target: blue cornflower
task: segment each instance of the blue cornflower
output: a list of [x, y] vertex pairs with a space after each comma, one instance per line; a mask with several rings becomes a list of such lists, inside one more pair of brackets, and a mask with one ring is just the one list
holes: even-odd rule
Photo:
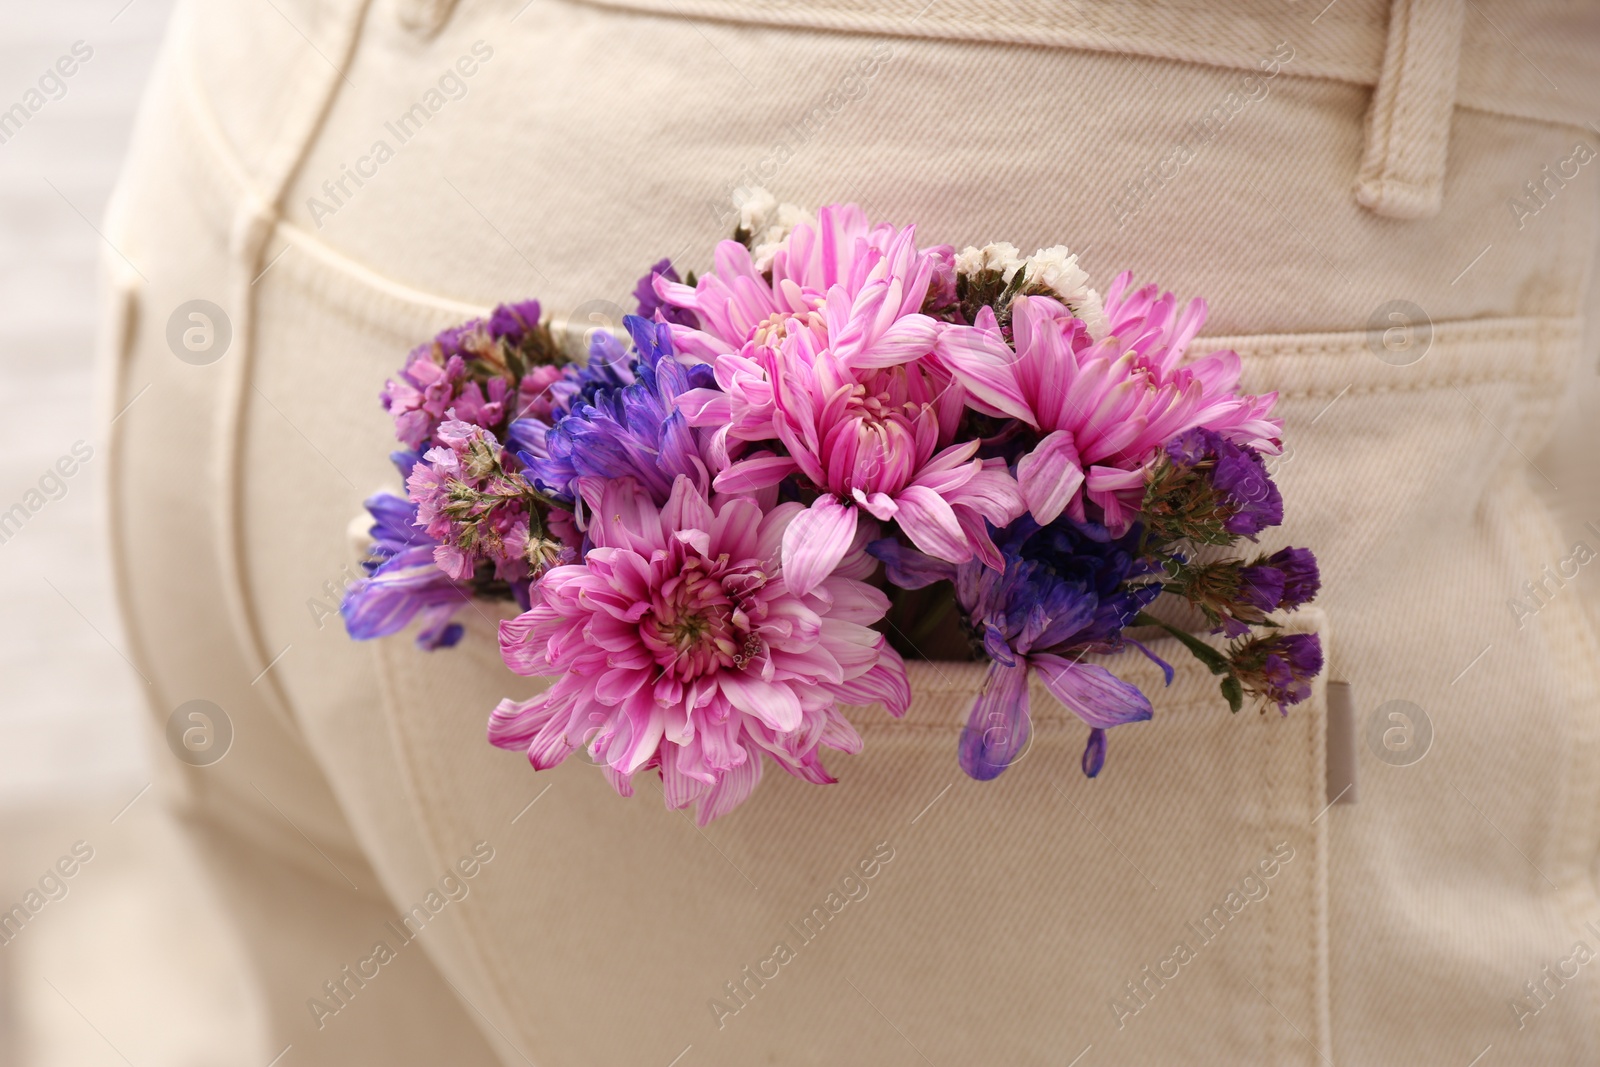
[[1160, 591], [1159, 583], [1136, 581], [1153, 572], [1153, 565], [1134, 556], [1142, 531], [1136, 525], [1120, 538], [1107, 538], [1101, 530], [1086, 531], [1064, 517], [1042, 528], [1026, 515], [994, 536], [1006, 566], [999, 571], [974, 560], [959, 566], [939, 561], [892, 540], [875, 541], [867, 550], [886, 564], [890, 582], [905, 589], [920, 588], [940, 580], [953, 581], [956, 600], [992, 663], [983, 690], [974, 704], [958, 748], [961, 766], [972, 777], [983, 781], [996, 777], [1025, 750], [1031, 732], [1028, 678], [1030, 670], [1037, 670], [1049, 691], [1092, 728], [1082, 763], [1085, 775], [1096, 776], [1106, 757], [1105, 730], [1112, 726], [1151, 718], [1154, 709], [1141, 691], [1098, 665], [1080, 662], [1084, 654], [1116, 652], [1132, 643], [1158, 662], [1171, 682], [1172, 668], [1121, 633]]
[[568, 364], [565, 377], [551, 386], [553, 422], [565, 416], [580, 404], [592, 404], [598, 396], [632, 385], [636, 380], [632, 365], [633, 357], [617, 338], [607, 330], [596, 330], [591, 339], [588, 361], [582, 365]]
[[364, 503], [374, 519], [369, 557], [363, 564], [369, 576], [349, 586], [340, 608], [349, 636], [361, 640], [396, 634], [419, 615], [424, 624], [415, 641], [426, 650], [454, 646], [464, 633], [462, 625], [449, 621], [458, 610], [469, 602], [470, 592], [439, 569], [433, 555], [438, 543], [416, 524], [417, 504], [386, 492], [371, 497]]
[[[598, 343], [605, 365], [572, 401], [565, 417], [559, 418], [539, 440], [513, 426], [512, 440], [532, 482], [553, 498], [569, 504], [577, 502], [576, 479], [583, 477], [610, 479], [633, 477], [660, 504], [667, 502], [676, 476], [687, 475], [703, 493], [709, 490], [709, 472], [701, 455], [696, 434], [675, 407], [676, 397], [691, 389], [716, 387], [710, 365], [683, 366], [673, 356], [670, 327], [630, 315], [623, 321], [633, 340], [634, 359], [625, 368], [606, 342]], [[620, 344], [609, 338], [609, 344], [620, 351]]]

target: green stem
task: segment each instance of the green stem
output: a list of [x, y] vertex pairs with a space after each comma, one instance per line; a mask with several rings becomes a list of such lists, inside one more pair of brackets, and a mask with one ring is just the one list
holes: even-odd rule
[[1133, 621], [1135, 625], [1155, 626], [1167, 632], [1181, 643], [1203, 664], [1215, 675], [1231, 674], [1231, 668], [1225, 656], [1217, 650], [1186, 631], [1158, 619], [1146, 612], [1140, 612]]
[[912, 644], [918, 644], [930, 637], [947, 619], [955, 605], [953, 591], [951, 596], [941, 598], [926, 616], [913, 630], [909, 638]]

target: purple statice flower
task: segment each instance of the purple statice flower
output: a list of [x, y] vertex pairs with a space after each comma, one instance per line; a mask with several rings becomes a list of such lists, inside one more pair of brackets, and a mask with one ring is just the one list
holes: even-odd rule
[[1239, 580], [1237, 596], [1241, 605], [1263, 614], [1276, 610], [1283, 599], [1286, 580], [1285, 572], [1274, 566], [1264, 562], [1245, 565], [1239, 568]]
[[[972, 709], [958, 749], [961, 766], [973, 779], [986, 780], [996, 777], [1025, 750], [1030, 733], [1028, 676], [1034, 670], [1057, 699], [1092, 728], [1082, 762], [1085, 775], [1096, 776], [1104, 763], [1108, 727], [1151, 718], [1154, 710], [1142, 692], [1099, 665], [1081, 662], [1084, 654], [1116, 652], [1133, 643], [1121, 633], [1160, 591], [1159, 582], [1138, 583], [1153, 567], [1134, 555], [1142, 530], [1136, 525], [1119, 538], [1107, 538], [1102, 531], [1085, 532], [1065, 516], [1043, 528], [1026, 515], [995, 535], [1005, 569], [992, 569], [976, 559], [960, 565], [942, 562], [893, 540], [875, 541], [867, 550], [885, 563], [891, 583], [912, 590], [944, 579], [953, 582], [957, 602], [992, 663], [983, 689]], [[1158, 660], [1170, 680], [1172, 668]]]
[[433, 560], [437, 542], [416, 525], [417, 505], [392, 494], [377, 494], [364, 503], [374, 519], [369, 557], [363, 564], [368, 576], [350, 585], [341, 604], [341, 614], [351, 638], [362, 640], [386, 636], [398, 632], [418, 617], [423, 623], [415, 641], [426, 650], [453, 646], [463, 634], [462, 626], [450, 621], [457, 611], [470, 602], [471, 590], [442, 572]]
[[587, 394], [574, 400], [568, 414], [555, 423], [541, 439], [523, 427], [513, 427], [513, 443], [531, 442], [539, 447], [522, 447], [517, 457], [528, 466], [527, 477], [536, 487], [560, 502], [577, 502], [577, 480], [582, 477], [609, 479], [631, 477], [660, 505], [668, 500], [676, 476], [686, 475], [701, 493], [709, 493], [710, 471], [701, 451], [700, 432], [690, 427], [675, 406], [676, 398], [691, 389], [716, 388], [710, 365], [685, 366], [673, 358], [670, 326], [630, 315], [623, 320], [635, 343], [632, 366], [618, 369], [615, 353], [604, 351], [607, 374], [626, 384], [600, 385], [598, 374]]
[[541, 308], [537, 299], [510, 304], [503, 304], [496, 307], [487, 320], [486, 328], [490, 338], [495, 341], [504, 340], [513, 346], [519, 346], [530, 333], [538, 328], [541, 316]]
[[1233, 560], [1198, 566], [1195, 571], [1209, 579], [1184, 583], [1184, 594], [1203, 611], [1216, 628], [1232, 639], [1249, 633], [1252, 625], [1262, 624], [1268, 615], [1279, 607], [1284, 595], [1285, 573], [1261, 557], [1256, 563], [1246, 564]]
[[387, 381], [380, 400], [394, 418], [396, 437], [411, 450], [424, 450], [441, 422], [450, 417], [497, 431], [520, 402], [522, 389], [508, 363], [505, 348], [518, 349], [529, 343], [538, 327], [541, 310], [537, 300], [497, 306], [487, 319], [475, 319], [443, 330], [430, 341], [412, 350], [398, 376]]
[[1320, 590], [1320, 570], [1314, 555], [1310, 549], [1293, 547], [1287, 547], [1268, 557], [1266, 563], [1282, 572], [1284, 579], [1283, 591], [1277, 607], [1283, 610], [1292, 610], [1312, 600]]
[[[1320, 588], [1319, 570], [1314, 556], [1309, 549], [1290, 547], [1268, 556], [1260, 556], [1251, 564], [1221, 563], [1214, 566], [1223, 569], [1236, 568], [1237, 581], [1230, 592], [1214, 609], [1223, 630], [1229, 637], [1239, 637], [1249, 632], [1251, 626], [1261, 624], [1272, 611], [1291, 611], [1310, 601]], [[1212, 606], [1202, 601], [1199, 605], [1204, 610]]]
[[1311, 694], [1311, 680], [1323, 669], [1324, 659], [1318, 634], [1277, 634], [1249, 639], [1231, 650], [1228, 658], [1234, 674], [1245, 690], [1277, 705], [1281, 714], [1287, 714], [1287, 706], [1301, 702]]
[[520, 476], [506, 473], [500, 462], [501, 448], [493, 434], [481, 427], [456, 420], [446, 420], [435, 431], [436, 444], [411, 471], [406, 483], [410, 499], [417, 507], [416, 521], [437, 544], [432, 555], [440, 570], [457, 581], [472, 579], [481, 563], [493, 564], [495, 577], [512, 583], [529, 577], [531, 551], [539, 546], [530, 544], [530, 509], [528, 486]]
[[1291, 611], [1314, 598], [1320, 583], [1315, 557], [1308, 549], [1286, 548], [1271, 555], [1259, 555], [1251, 562], [1235, 559], [1193, 563], [1174, 555], [1175, 569], [1169, 572], [1168, 590], [1177, 593], [1201, 610], [1213, 628], [1234, 639], [1248, 634], [1253, 626], [1264, 625], [1273, 611]]
[[1253, 538], [1263, 529], [1281, 524], [1283, 517], [1283, 502], [1280, 492], [1269, 476], [1260, 453], [1252, 447], [1235, 443], [1215, 432], [1204, 428], [1193, 428], [1170, 440], [1165, 447], [1168, 458], [1179, 467], [1191, 468], [1211, 460], [1209, 480], [1229, 511], [1222, 528], [1229, 533]]
[[1182, 467], [1191, 468], [1210, 458], [1213, 454], [1214, 442], [1217, 436], [1201, 428], [1194, 428], [1171, 439], [1165, 446], [1165, 450], [1171, 461]]
[[[466, 377], [465, 359], [456, 354], [440, 360], [433, 358], [428, 345], [412, 351], [398, 376], [387, 381], [380, 400], [394, 420], [396, 438], [412, 450], [420, 450], [453, 405]], [[437, 337], [430, 347], [435, 351], [444, 351]]]
[[659, 276], [676, 285], [682, 281], [668, 258], [663, 258], [639, 279], [633, 294], [637, 302], [637, 316], [652, 321], [659, 321], [696, 329], [700, 327], [699, 320], [692, 310], [663, 302], [655, 290], [654, 279]]

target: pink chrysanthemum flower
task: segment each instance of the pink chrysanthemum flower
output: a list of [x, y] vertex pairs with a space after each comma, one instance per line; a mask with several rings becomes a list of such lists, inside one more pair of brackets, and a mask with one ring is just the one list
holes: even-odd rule
[[[704, 328], [673, 327], [674, 344], [713, 361], [719, 388], [689, 391], [678, 402], [690, 425], [715, 428], [708, 446], [713, 460], [727, 466], [714, 485], [719, 491], [751, 492], [798, 473], [820, 494], [807, 513], [791, 523], [783, 543], [783, 564], [791, 588], [804, 593], [833, 570], [861, 530], [860, 510], [879, 520], [894, 520], [919, 549], [955, 564], [979, 557], [997, 567], [1001, 564], [984, 522], [1005, 525], [1023, 511], [1022, 500], [1003, 463], [978, 460], [978, 441], [951, 444], [965, 402], [962, 388], [929, 360], [943, 325], [921, 311], [932, 285], [954, 292], [950, 249], [917, 250], [914, 228], [872, 227], [854, 204], [822, 207], [816, 226], [798, 224], [773, 253], [769, 283], [737, 241], [719, 245], [716, 268], [693, 289], [658, 279], [657, 290], [667, 303], [693, 310]], [[758, 441], [781, 445], [786, 455], [763, 449], [741, 458]]]
[[554, 767], [583, 744], [620, 795], [632, 795], [632, 776], [645, 769], [658, 769], [668, 806], [679, 810], [697, 802], [701, 826], [742, 803], [760, 779], [763, 752], [789, 773], [818, 784], [834, 781], [819, 761], [821, 747], [856, 753], [863, 743], [837, 705], [880, 702], [894, 715], [903, 714], [910, 697], [903, 662], [870, 625], [885, 615], [889, 601], [864, 581], [875, 565], [857, 542], [836, 570], [804, 595], [792, 591], [777, 557], [786, 530], [803, 510], [797, 503], [783, 504], [766, 513], [748, 496], [708, 502], [685, 476], [677, 478], [669, 501], [659, 509], [633, 480], [582, 479], [579, 487], [595, 516], [588, 531], [594, 545], [581, 565], [554, 567], [534, 587], [532, 609], [500, 627], [501, 653], [508, 666], [519, 674], [555, 676], [552, 687], [528, 702], [503, 701], [490, 718], [489, 739], [499, 747], [525, 749], [535, 769]]
[[1021, 296], [1012, 305], [1012, 337], [1009, 345], [990, 308], [982, 309], [974, 326], [952, 326], [940, 334], [938, 358], [968, 391], [968, 404], [991, 415], [1020, 419], [1043, 437], [1017, 464], [1017, 478], [1029, 510], [1039, 523], [1048, 523], [1065, 512], [1082, 521], [1085, 499], [1099, 505], [1113, 534], [1126, 530], [1137, 513], [1145, 487], [1145, 468], [1167, 441], [1189, 429], [1203, 426], [1238, 444], [1276, 454], [1283, 423], [1269, 416], [1278, 394], [1247, 395], [1236, 392], [1242, 364], [1234, 351], [1220, 351], [1186, 363], [1187, 348], [1206, 318], [1206, 303], [1196, 298], [1179, 313], [1173, 296], [1151, 285], [1128, 294], [1131, 273], [1119, 274], [1105, 298], [1106, 336], [1097, 341], [1061, 302], [1046, 296]]
[[[781, 346], [718, 361], [719, 375], [727, 391], [719, 403], [709, 403], [689, 420], [763, 434], [782, 444], [787, 456], [762, 450], [731, 464], [713, 483], [719, 491], [748, 492], [800, 473], [822, 495], [788, 527], [781, 550], [790, 587], [804, 592], [831, 572], [856, 539], [876, 533], [871, 519], [894, 520], [913, 543], [929, 555], [957, 564], [977, 557], [997, 568], [1001, 563], [984, 521], [1003, 527], [1024, 511], [1022, 497], [1002, 461], [977, 459], [978, 440], [951, 444], [963, 405], [963, 391], [934, 366], [916, 361], [880, 368], [853, 368], [828, 341], [851, 328], [849, 322], [835, 320], [833, 305], [843, 297], [830, 297], [828, 338], [806, 330], [787, 337]], [[865, 529], [859, 516], [863, 510], [870, 516]], [[756, 414], [767, 403], [771, 414]]]
[[723, 240], [714, 252], [714, 267], [691, 288], [657, 273], [654, 279], [655, 290], [665, 304], [695, 312], [703, 328], [674, 325], [672, 340], [677, 353], [711, 363], [718, 355], [738, 353], [749, 345], [772, 345], [800, 325], [821, 328], [823, 309], [838, 288], [855, 308], [858, 334], [837, 339], [841, 355], [857, 366], [883, 366], [918, 357], [932, 349], [937, 323], [920, 313], [932, 284], [949, 284], [954, 252], [949, 245], [919, 251], [914, 244], [914, 227], [898, 229], [887, 223], [872, 226], [858, 205], [826, 205], [818, 211], [816, 223], [802, 222], [780, 243], [770, 262], [770, 279], [758, 270], [744, 244]]

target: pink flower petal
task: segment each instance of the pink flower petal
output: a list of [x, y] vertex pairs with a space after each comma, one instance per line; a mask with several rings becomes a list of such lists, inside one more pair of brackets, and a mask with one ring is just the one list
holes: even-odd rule
[[[706, 534], [715, 522], [713, 510], [688, 476], [679, 475], [674, 481], [670, 497], [659, 513], [663, 541], [674, 533], [695, 532]], [[708, 541], [701, 552], [709, 551]]]
[[890, 605], [887, 596], [880, 590], [864, 583], [835, 576], [826, 579], [817, 590], [826, 595], [831, 603], [828, 618], [869, 626], [883, 617]]
[[1006, 469], [1003, 460], [988, 459], [962, 483], [940, 494], [955, 507], [969, 507], [998, 527], [1004, 527], [1028, 510], [1023, 495], [1016, 481]]
[[1094, 466], [1087, 471], [1086, 482], [1088, 489], [1097, 492], [1107, 492], [1130, 489], [1143, 488], [1146, 474], [1143, 468], [1128, 470], [1103, 466]]
[[724, 671], [717, 676], [721, 692], [735, 709], [758, 719], [774, 729], [787, 732], [798, 728], [802, 720], [802, 707], [793, 689], [788, 686], [765, 681], [748, 672]]
[[858, 516], [856, 508], [846, 506], [830, 495], [825, 495], [789, 523], [782, 540], [782, 572], [789, 590], [798, 595], [806, 595], [836, 568], [849, 548], [856, 531]]
[[799, 468], [791, 457], [762, 452], [736, 462], [716, 477], [713, 486], [718, 492], [737, 493], [749, 493], [778, 483]]
[[1024, 395], [1017, 377], [1017, 354], [1005, 342], [997, 330], [992, 333], [972, 327], [952, 326], [941, 333], [936, 349], [940, 361], [966, 389], [978, 408], [990, 414], [1017, 418], [1032, 426], [1038, 426], [1035, 414]]
[[724, 391], [708, 388], [686, 390], [678, 396], [674, 402], [675, 409], [683, 413], [688, 424], [695, 427], [713, 427], [727, 425], [732, 419], [731, 398]]
[[894, 717], [903, 716], [911, 701], [910, 688], [903, 661], [895, 650], [884, 645], [881, 651], [880, 662], [866, 673], [835, 687], [835, 691], [841, 700], [853, 705], [880, 704]]
[[1002, 571], [1006, 568], [1004, 560], [989, 534], [984, 517], [970, 507], [963, 505], [952, 508], [973, 549], [974, 557], [993, 570]]
[[1043, 526], [1059, 517], [1085, 480], [1071, 431], [1059, 429], [1049, 434], [1030, 452], [1021, 458], [1017, 467], [1017, 480], [1029, 510], [1035, 520]]
[[945, 499], [926, 487], [913, 485], [906, 488], [896, 498], [898, 509], [895, 519], [904, 533], [923, 552], [949, 562], [960, 563], [972, 558], [973, 548], [951, 506]]
[[660, 768], [664, 799], [667, 807], [674, 810], [686, 809], [708, 790], [706, 783], [685, 773], [680, 767], [678, 759], [664, 759]]
[[746, 800], [759, 782], [762, 772], [762, 761], [759, 750], [752, 746], [748, 746], [746, 759], [739, 765], [727, 771], [702, 799], [696, 814], [696, 824], [703, 827], [719, 817], [731, 811]]
[[893, 519], [898, 509], [893, 499], [884, 493], [878, 492], [868, 494], [857, 488], [852, 493], [852, 497], [861, 508], [880, 520], [887, 521]]
[[488, 729], [488, 739], [494, 746], [511, 749], [524, 748], [551, 717], [549, 694], [547, 693], [526, 701], [502, 700], [491, 714]]

